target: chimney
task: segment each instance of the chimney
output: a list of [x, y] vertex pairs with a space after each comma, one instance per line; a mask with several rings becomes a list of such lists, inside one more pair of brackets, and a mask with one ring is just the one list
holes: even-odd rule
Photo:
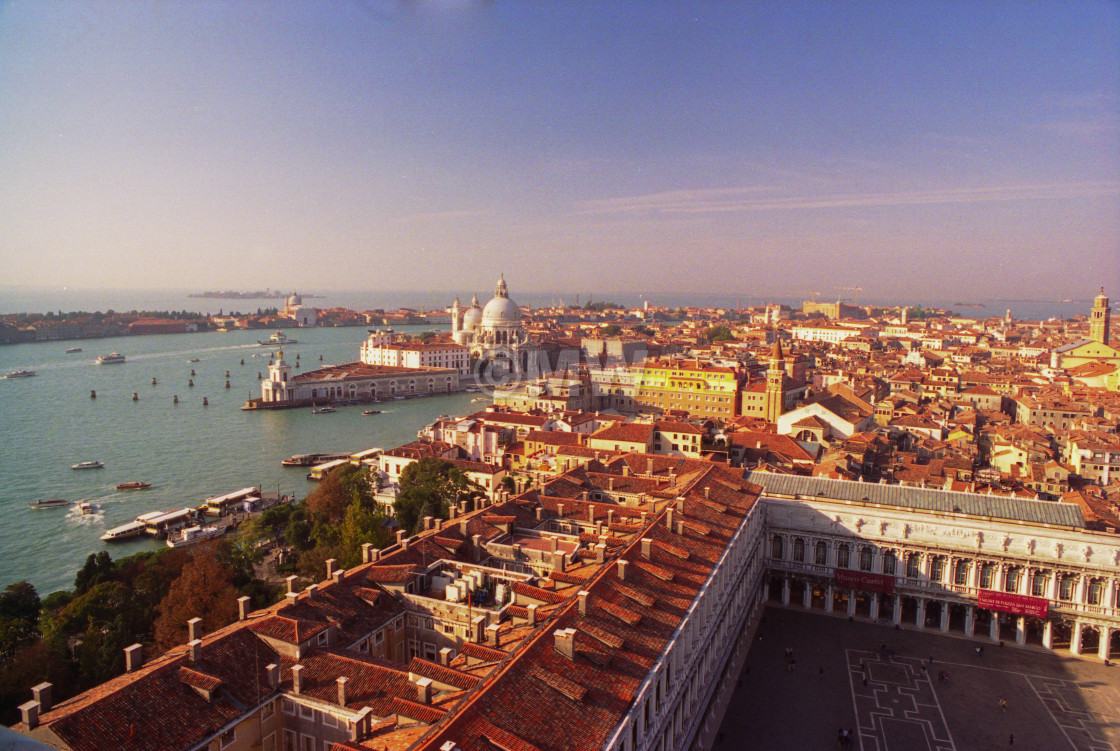
[[402, 551], [407, 551], [409, 548], [411, 538], [405, 536], [400, 543]]
[[651, 457], [647, 461], [647, 474], [651, 477], [654, 473], [654, 461]]
[[269, 687], [275, 689], [279, 687], [280, 669], [279, 665], [273, 663], [266, 666], [266, 673]]
[[356, 743], [360, 737], [364, 737], [369, 731], [371, 724], [369, 717], [373, 710], [367, 706], [362, 709], [357, 718], [350, 726], [349, 740]]
[[447, 646], [439, 650], [439, 664], [445, 667], [449, 666], [452, 656], [453, 650]]
[[499, 625], [496, 623], [486, 626], [487, 643], [489, 646], [496, 647], [500, 646], [499, 631]]
[[417, 702], [424, 704], [431, 704], [432, 692], [432, 679], [424, 677], [426, 678], [421, 678], [416, 682], [417, 690]]
[[302, 684], [301, 673], [303, 669], [303, 665], [297, 664], [291, 667], [293, 692], [296, 695], [300, 695], [302, 688]]
[[594, 549], [596, 557], [596, 563], [601, 564], [605, 562], [606, 544], [601, 542], [595, 545]]
[[626, 581], [627, 568], [629, 564], [628, 560], [622, 559], [617, 560], [617, 569], [618, 577], [620, 581]]
[[537, 610], [539, 606], [535, 603], [527, 606], [528, 616], [528, 624], [531, 626], [535, 626], [537, 623]]
[[480, 644], [483, 642], [483, 638], [486, 619], [485, 616], [480, 616], [475, 617], [472, 621], [472, 624], [475, 641]]
[[286, 602], [286, 606], [292, 606], [296, 604], [299, 597], [299, 593], [295, 592], [288, 592], [285, 594]]
[[238, 609], [238, 620], [242, 621], [247, 620], [250, 612], [251, 598], [247, 596], [243, 596], [237, 599]]
[[293, 593], [297, 591], [296, 588], [297, 577], [294, 575], [289, 576], [285, 579], [287, 586], [287, 593]]
[[308, 600], [312, 600], [315, 598], [318, 588], [319, 584], [311, 584], [306, 588], [307, 596]]
[[555, 649], [568, 659], [574, 662], [575, 654], [575, 647], [574, 638], [577, 630], [573, 628], [567, 628], [565, 629], [559, 629], [554, 631], [555, 643]]
[[433, 517], [429, 515], [430, 516], [424, 516], [422, 522], [423, 522], [422, 527], [423, 530], [428, 530], [432, 528], [432, 521]]
[[589, 492], [585, 490], [586, 491], [582, 491], [581, 496], [581, 500], [585, 503], [589, 501]]
[[668, 508], [666, 511], [666, 517], [665, 515], [667, 529], [668, 528], [671, 532], [673, 529], [674, 513], [674, 509]]
[[472, 536], [472, 545], [474, 560], [477, 564], [481, 559], [482, 551], [481, 537], [480, 533]]
[[459, 521], [459, 530], [461, 535], [465, 538], [467, 538], [469, 534], [468, 530], [469, 520], [465, 519]]
[[337, 559], [331, 558], [326, 560], [325, 564], [326, 566], [326, 579], [329, 580], [332, 578], [337, 566]]
[[630, 468], [628, 464], [624, 464], [622, 469], [622, 473], [624, 477], [629, 477], [631, 473]]
[[346, 686], [349, 679], [343, 676], [336, 679], [338, 704], [342, 707], [346, 707], [347, 701], [347, 697]]
[[28, 730], [36, 728], [39, 723], [40, 704], [35, 701], [29, 701], [19, 706], [22, 722]]
[[642, 557], [648, 560], [651, 560], [652, 538], [641, 538], [641, 551]]
[[594, 523], [595, 519], [595, 509], [594, 505], [590, 505], [588, 509], [588, 522]]
[[612, 476], [608, 478], [608, 490], [613, 492], [614, 486], [614, 477]]
[[196, 664], [201, 661], [201, 650], [202, 642], [198, 638], [193, 640], [188, 643], [189, 651], [189, 657], [191, 662]]
[[332, 579], [335, 584], [341, 585], [346, 573], [346, 569], [340, 569], [333, 572]]
[[564, 517], [564, 505], [561, 503], [557, 503], [557, 517]]
[[581, 615], [587, 615], [588, 607], [588, 601], [590, 592], [586, 590], [582, 590], [577, 593], [578, 599], [578, 608]]
[[543, 508], [538, 506], [535, 510], [535, 519], [539, 522], [543, 521]]
[[372, 558], [373, 543], [363, 543], [361, 547], [362, 549], [362, 563], [367, 563], [371, 562]]
[[554, 570], [561, 572], [565, 572], [565, 564], [564, 555], [561, 551], [556, 551], [551, 554], [552, 558], [552, 566]]
[[546, 539], [548, 540], [549, 552], [556, 552], [557, 548], [557, 541], [555, 537], [550, 537]]
[[49, 711], [52, 706], [52, 684], [48, 682], [43, 682], [31, 688], [33, 695], [34, 701], [40, 705], [40, 711], [44, 713]]
[[676, 523], [676, 534], [684, 536], [684, 525], [683, 521], [678, 520]]
[[404, 540], [406, 535], [406, 531], [402, 529], [398, 529], [396, 532], [396, 540], [397, 544], [402, 544]]
[[705, 486], [703, 489], [705, 498], [708, 499], [710, 498], [710, 486]]
[[201, 618], [195, 617], [187, 621], [188, 629], [188, 641], [193, 641], [201, 638], [201, 630], [202, 620]]
[[452, 519], [458, 518], [459, 514], [459, 509], [455, 504], [451, 504], [449, 508], [449, 518]]
[[136, 643], [124, 649], [126, 665], [126, 672], [131, 672], [139, 668], [142, 664], [142, 644]]
[[608, 527], [614, 524], [614, 509], [609, 509], [607, 513], [607, 521]]

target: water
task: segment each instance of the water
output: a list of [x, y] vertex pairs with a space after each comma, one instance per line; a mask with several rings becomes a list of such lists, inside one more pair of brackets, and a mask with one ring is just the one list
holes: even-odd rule
[[[296, 453], [356, 451], [372, 447], [390, 448], [415, 439], [417, 430], [440, 414], [466, 414], [481, 407], [468, 393], [388, 403], [380, 415], [362, 416], [363, 406], [340, 407], [334, 414], [312, 415], [309, 409], [247, 412], [239, 408], [249, 396], [259, 396], [258, 371], [266, 377], [269, 349], [256, 344], [271, 332], [240, 331], [117, 338], [0, 346], [0, 373], [21, 368], [38, 372], [35, 378], [0, 380], [0, 587], [25, 578], [43, 594], [72, 586], [74, 574], [89, 553], [106, 548], [116, 558], [163, 544], [144, 538], [105, 545], [99, 535], [146, 512], [196, 506], [209, 496], [255, 485], [303, 497], [313, 485], [305, 479], [306, 469], [281, 467], [280, 460]], [[291, 333], [300, 343], [285, 349], [285, 358], [293, 363], [299, 354], [302, 372], [327, 364], [355, 361], [366, 332], [363, 328], [300, 329]], [[76, 508], [33, 510], [26, 504], [49, 497], [92, 501], [102, 509], [93, 515], [81, 517]], [[125, 364], [94, 365], [95, 356], [115, 351], [128, 356]], [[116, 484], [137, 479], [153, 483], [149, 490], [116, 491]], [[105, 469], [71, 470], [70, 466], [84, 460], [102, 460]], [[196, 372], [193, 389], [187, 385], [192, 367]], [[66, 355], [65, 349], [78, 346], [84, 352]], [[225, 389], [225, 371], [229, 371], [231, 388]]]

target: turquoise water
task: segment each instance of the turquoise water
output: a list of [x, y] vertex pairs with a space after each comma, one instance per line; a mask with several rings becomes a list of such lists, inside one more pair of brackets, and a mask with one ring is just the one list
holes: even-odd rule
[[[363, 406], [340, 407], [334, 414], [312, 415], [309, 409], [247, 413], [239, 408], [249, 396], [259, 396], [258, 372], [267, 377], [269, 349], [255, 343], [272, 332], [239, 331], [101, 339], [0, 347], [0, 374], [21, 368], [38, 372], [35, 378], [0, 380], [0, 588], [25, 578], [43, 594], [72, 586], [74, 574], [89, 553], [107, 548], [115, 558], [163, 544], [145, 538], [106, 545], [98, 539], [106, 529], [128, 522], [144, 512], [198, 505], [207, 497], [254, 485], [303, 497], [313, 485], [305, 479], [306, 470], [281, 467], [280, 460], [296, 453], [356, 451], [372, 447], [390, 448], [415, 438], [417, 430], [440, 414], [465, 414], [482, 406], [468, 393], [387, 403], [381, 415], [362, 416]], [[288, 333], [300, 342], [285, 349], [285, 359], [302, 363], [299, 373], [327, 364], [356, 361], [365, 328], [298, 329]], [[76, 508], [33, 510], [26, 504], [49, 497], [92, 501], [101, 508], [97, 514], [81, 517]], [[125, 364], [94, 365], [95, 356], [115, 351], [127, 356]], [[117, 491], [115, 485], [136, 479], [153, 483], [147, 490]], [[84, 460], [104, 461], [105, 469], [71, 470], [70, 466]], [[81, 346], [84, 352], [66, 355], [65, 349]], [[196, 372], [193, 389], [187, 385], [192, 367]], [[227, 369], [231, 388], [225, 388]]]

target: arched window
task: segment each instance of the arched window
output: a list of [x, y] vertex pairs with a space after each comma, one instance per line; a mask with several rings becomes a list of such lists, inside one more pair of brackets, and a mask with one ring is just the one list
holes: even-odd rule
[[963, 560], [957, 560], [955, 564], [955, 572], [954, 581], [957, 586], [965, 586], [968, 584], [969, 568], [969, 561]]
[[870, 572], [872, 568], [874, 554], [872, 548], [865, 545], [861, 550], [860, 555], [860, 570], [866, 572]]
[[919, 559], [920, 557], [918, 553], [910, 553], [907, 558], [907, 578], [918, 578], [919, 574]]
[[897, 560], [896, 554], [892, 551], [887, 551], [883, 557], [883, 574], [895, 576]]
[[772, 542], [771, 557], [775, 559], [781, 559], [783, 556], [783, 538], [779, 535], [773, 535]]
[[1103, 590], [1103, 582], [1099, 579], [1093, 579], [1088, 583], [1087, 594], [1087, 602], [1091, 605], [1100, 605], [1101, 603]]
[[940, 583], [942, 580], [944, 572], [944, 565], [945, 561], [943, 556], [936, 556], [931, 559], [930, 574], [930, 581]]
[[842, 568], [848, 568], [850, 565], [850, 548], [848, 544], [843, 543], [838, 547], [837, 554], [837, 567]]
[[795, 538], [793, 550], [793, 559], [798, 562], [804, 562], [805, 558], [805, 541], [801, 538]]
[[1018, 592], [1021, 581], [1021, 569], [1018, 567], [1011, 567], [1006, 571], [1005, 582], [1005, 591], [1013, 593]]
[[993, 576], [995, 571], [995, 564], [991, 563], [985, 563], [981, 566], [980, 573], [980, 588], [985, 589], [991, 589]]
[[1076, 582], [1076, 577], [1071, 574], [1065, 574], [1061, 576], [1059, 587], [1059, 600], [1066, 601], [1073, 601], [1074, 586]]
[[827, 565], [827, 544], [823, 541], [819, 541], [816, 543], [815, 562], [818, 565]]
[[1049, 571], [1041, 570], [1036, 570], [1034, 574], [1031, 588], [1033, 597], [1046, 597], [1047, 583], [1051, 575]]

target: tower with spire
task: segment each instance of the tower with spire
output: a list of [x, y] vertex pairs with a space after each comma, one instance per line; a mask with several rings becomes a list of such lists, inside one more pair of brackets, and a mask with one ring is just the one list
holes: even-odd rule
[[1110, 336], [1110, 299], [1105, 295], [1103, 285], [1094, 300], [1090, 315], [1090, 340], [1109, 346]]
[[783, 410], [783, 386], [785, 375], [785, 368], [784, 357], [781, 346], [780, 339], [775, 342], [771, 355], [770, 366], [766, 373], [766, 384], [765, 419], [771, 423], [776, 423]]

